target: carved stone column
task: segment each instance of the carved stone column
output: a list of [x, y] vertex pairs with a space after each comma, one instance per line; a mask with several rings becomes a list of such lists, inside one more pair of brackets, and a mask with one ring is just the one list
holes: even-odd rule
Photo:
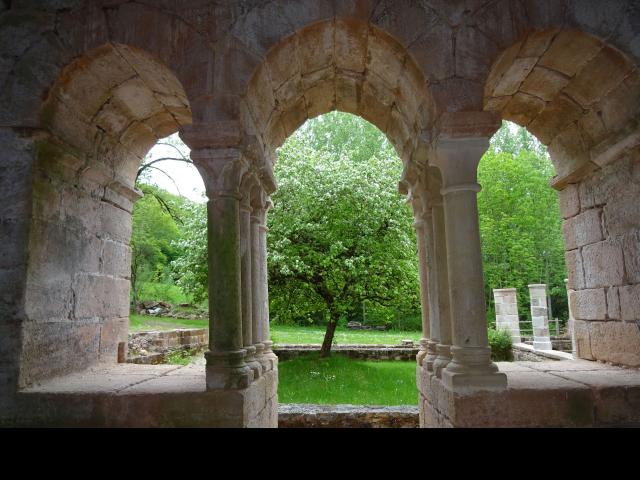
[[432, 313], [430, 306], [430, 292], [431, 286], [429, 282], [428, 270], [429, 266], [427, 234], [428, 227], [431, 224], [425, 220], [425, 215], [423, 211], [423, 204], [420, 197], [414, 196], [411, 200], [415, 218], [414, 227], [416, 231], [417, 247], [417, 252], [419, 263], [420, 295], [421, 305], [422, 335], [420, 342], [420, 350], [416, 358], [418, 365], [426, 367], [429, 372], [432, 365], [434, 355], [429, 355], [429, 342], [431, 338], [430, 317]]
[[506, 388], [506, 377], [491, 360], [491, 350], [489, 346], [484, 298], [484, 288], [477, 204], [477, 194], [480, 190], [477, 180], [477, 167], [482, 156], [489, 146], [488, 137], [470, 137], [444, 136], [438, 139], [436, 150], [436, 163], [442, 175], [443, 187], [441, 192], [443, 197], [450, 303], [452, 322], [452, 360], [442, 372], [442, 381], [449, 390], [462, 393], [478, 390]]
[[436, 347], [436, 358], [434, 362], [434, 372], [438, 378], [441, 378], [442, 371], [449, 363], [451, 359], [452, 328], [451, 323], [450, 300], [447, 255], [445, 227], [445, 218], [442, 199], [442, 195], [437, 195], [433, 201], [433, 209], [434, 265], [433, 267], [437, 278], [438, 290], [437, 302], [438, 308], [438, 336], [439, 342]]
[[240, 183], [247, 166], [239, 147], [239, 127], [233, 122], [212, 125], [193, 125], [185, 127], [181, 133], [183, 140], [192, 148], [191, 157], [203, 178], [209, 200], [207, 207], [208, 223], [209, 318], [209, 350], [205, 352], [207, 390], [247, 388], [253, 380], [253, 370], [245, 363], [246, 351], [243, 347], [241, 278], [240, 213]]
[[242, 316], [243, 342], [244, 349], [247, 351], [246, 362], [254, 372], [254, 379], [260, 377], [263, 371], [261, 364], [257, 361], [253, 335], [253, 319], [252, 308], [253, 304], [252, 251], [251, 218], [250, 189], [253, 182], [249, 181], [243, 182], [242, 191], [243, 195], [240, 208], [241, 264]]
[[261, 342], [264, 346], [263, 357], [263, 361], [268, 362], [269, 368], [273, 369], [277, 368], [278, 359], [272, 349], [273, 342], [270, 339], [269, 307], [268, 288], [267, 247], [267, 236], [268, 229], [266, 225], [266, 216], [268, 211], [273, 205], [270, 199], [265, 195], [260, 203], [254, 207], [254, 216], [257, 221], [257, 226], [258, 240], [254, 245], [257, 250], [255, 253], [258, 264], [260, 282], [255, 290], [261, 290], [259, 295], [261, 304], [259, 321], [261, 326]]

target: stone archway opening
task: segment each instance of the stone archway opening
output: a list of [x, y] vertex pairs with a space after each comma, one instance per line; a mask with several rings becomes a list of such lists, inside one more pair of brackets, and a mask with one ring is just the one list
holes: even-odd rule
[[30, 230], [25, 319], [23, 326], [24, 342], [20, 356], [20, 385], [25, 386], [52, 376], [65, 374], [95, 365], [122, 362], [126, 356], [129, 305], [131, 212], [135, 201], [141, 196], [134, 183], [139, 166], [147, 152], [159, 140], [191, 122], [189, 103], [182, 87], [171, 71], [145, 52], [128, 46], [109, 43], [75, 60], [63, 70], [43, 104], [41, 114], [43, 134], [37, 143], [33, 182], [33, 213]]
[[559, 191], [568, 278], [570, 315], [574, 320], [574, 336], [576, 353], [579, 358], [606, 361], [632, 366], [640, 366], [640, 330], [637, 325], [639, 269], [637, 264], [639, 219], [635, 207], [640, 189], [638, 180], [640, 172], [637, 126], [640, 113], [640, 73], [627, 56], [602, 40], [578, 31], [566, 30], [545, 30], [532, 32], [504, 51], [494, 63], [485, 86], [485, 108], [525, 127], [547, 146], [557, 174], [550, 184]]
[[[273, 206], [269, 213], [269, 298], [271, 324], [286, 325], [287, 330], [272, 339], [278, 342], [280, 403], [318, 403], [415, 405], [414, 360], [418, 348], [400, 346], [400, 340], [410, 338], [417, 343], [420, 333], [420, 306], [415, 237], [411, 210], [396, 188], [402, 173], [402, 164], [393, 147], [380, 130], [358, 116], [332, 111], [307, 122], [279, 150], [274, 172], [278, 189], [272, 196]], [[400, 363], [361, 362], [367, 359], [389, 360], [402, 359]], [[411, 328], [402, 316], [408, 316], [413, 313]], [[347, 326], [365, 328], [370, 330], [349, 330]], [[382, 383], [377, 388], [372, 386], [374, 378]], [[393, 330], [381, 332], [374, 326]], [[394, 377], [387, 368], [397, 373]]]

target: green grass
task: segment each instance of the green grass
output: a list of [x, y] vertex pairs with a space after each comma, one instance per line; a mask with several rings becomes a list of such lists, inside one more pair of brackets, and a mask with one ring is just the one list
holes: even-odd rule
[[[421, 336], [420, 332], [385, 331], [387, 332], [349, 330], [340, 326], [335, 333], [334, 345], [347, 344], [399, 344], [401, 340], [413, 340], [417, 342]], [[325, 331], [324, 327], [307, 327], [293, 326], [271, 325], [271, 338], [277, 344], [321, 344], [323, 340]], [[165, 330], [181, 328], [208, 328], [208, 321], [156, 317], [130, 314], [130, 332], [137, 332], [151, 330]]]
[[167, 318], [130, 314], [130, 332], [137, 332], [153, 330], [165, 330], [191, 328], [208, 328], [208, 320], [197, 320], [181, 319]]
[[[414, 331], [407, 332], [399, 331], [383, 331], [348, 330], [344, 327], [338, 327], [335, 333], [333, 345], [348, 344], [398, 344], [403, 340], [412, 340], [416, 342], [421, 338], [421, 333]], [[325, 327], [310, 327], [271, 325], [271, 335], [272, 341], [276, 344], [321, 344], [324, 338], [325, 331]]]
[[355, 360], [336, 354], [324, 359], [312, 354], [279, 363], [279, 383], [278, 394], [280, 403], [339, 404], [372, 405], [416, 405], [418, 396], [416, 385], [416, 362], [384, 361], [367, 361]]

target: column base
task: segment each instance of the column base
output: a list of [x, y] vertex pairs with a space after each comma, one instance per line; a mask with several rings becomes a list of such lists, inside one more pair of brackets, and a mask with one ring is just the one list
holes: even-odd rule
[[428, 344], [428, 340], [423, 338], [419, 341], [420, 347], [420, 349], [416, 357], [417, 364], [420, 366], [423, 366], [424, 358], [426, 357], [427, 353]]
[[437, 378], [441, 378], [442, 372], [448, 365], [451, 361], [450, 345], [445, 345], [439, 344], [436, 346], [437, 356], [434, 362], [433, 369], [435, 374]]
[[504, 390], [507, 386], [507, 378], [505, 374], [498, 371], [497, 365], [490, 360], [491, 351], [490, 347], [461, 347], [451, 346], [452, 360], [441, 373], [441, 379], [444, 386], [453, 392], [463, 394], [470, 393], [482, 390]]
[[270, 370], [277, 370], [278, 363], [278, 359], [277, 355], [273, 352], [272, 348], [273, 342], [268, 340], [262, 342], [265, 349], [263, 354], [263, 358], [265, 358], [269, 365]]
[[507, 378], [505, 373], [498, 372], [487, 374], [459, 373], [450, 372], [446, 369], [442, 371], [441, 379], [444, 385], [448, 390], [458, 394], [468, 394], [486, 390], [491, 391], [499, 391], [506, 390], [507, 386]]
[[246, 351], [243, 350], [228, 352], [217, 352], [209, 351], [205, 352], [206, 364], [206, 382], [207, 390], [234, 390], [247, 388], [254, 381], [254, 374], [252, 369], [244, 362]]
[[423, 361], [423, 365], [425, 369], [429, 372], [434, 372], [434, 363], [437, 356], [436, 352], [436, 348], [437, 342], [428, 339], [427, 344], [427, 352], [425, 357]]
[[246, 364], [253, 372], [254, 377], [254, 381], [258, 379], [263, 374], [262, 366], [255, 356], [256, 352], [255, 346], [251, 345], [244, 347], [247, 353], [245, 359]]

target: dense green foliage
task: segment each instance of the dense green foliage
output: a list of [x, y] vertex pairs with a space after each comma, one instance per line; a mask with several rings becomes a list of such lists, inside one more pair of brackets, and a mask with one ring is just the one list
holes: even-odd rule
[[510, 332], [506, 330], [501, 330], [489, 329], [488, 334], [489, 342], [491, 349], [491, 357], [493, 361], [512, 361], [513, 357], [512, 340]]
[[171, 264], [176, 284], [192, 297], [196, 303], [203, 303], [208, 295], [207, 229], [207, 215], [206, 204], [198, 204], [192, 203], [185, 207], [185, 218], [180, 238], [175, 242], [175, 246], [179, 250], [180, 254]]
[[528, 284], [545, 283], [549, 285], [554, 315], [566, 318], [566, 290], [564, 284], [565, 274], [563, 241], [561, 231], [561, 218], [557, 193], [548, 184], [554, 173], [553, 167], [543, 147], [523, 127], [512, 132], [506, 123], [495, 136], [490, 149], [481, 160], [478, 175], [482, 190], [478, 197], [486, 296], [489, 322], [495, 322], [492, 288], [517, 288], [520, 315], [523, 320], [529, 317], [529, 301]]
[[[410, 209], [395, 187], [403, 166], [383, 133], [367, 122], [347, 114], [333, 113], [308, 122], [282, 146], [275, 172], [279, 185], [268, 220], [270, 309], [273, 324], [325, 326], [329, 319], [377, 324], [389, 323], [399, 330], [420, 329], [416, 249]], [[554, 316], [566, 317], [565, 270], [557, 193], [547, 185], [554, 172], [544, 148], [526, 130], [505, 126], [495, 135], [490, 149], [480, 163], [479, 180], [483, 187], [478, 199], [489, 324], [495, 322], [492, 288], [517, 287], [521, 320], [529, 318], [528, 283], [549, 283]], [[143, 174], [138, 185], [146, 196], [135, 204], [132, 240], [132, 288], [135, 299], [205, 302], [207, 295], [207, 260], [206, 205], [189, 201], [144, 183], [148, 179]]]
[[371, 315], [387, 321], [395, 320], [396, 312], [413, 313], [419, 309], [419, 290], [415, 239], [409, 207], [397, 191], [397, 183], [403, 165], [382, 133], [372, 125], [352, 115], [336, 112], [309, 122], [291, 137], [280, 150], [275, 172], [279, 188], [273, 196], [274, 207], [269, 216], [269, 283], [272, 319], [279, 323], [324, 323], [362, 319], [363, 301]]
[[145, 288], [154, 288], [153, 285], [166, 286], [165, 292], [172, 287], [172, 281], [170, 275], [169, 264], [178, 257], [179, 253], [174, 244], [180, 235], [178, 212], [182, 209], [185, 203], [183, 199], [161, 190], [152, 185], [144, 184], [137, 185], [144, 194], [143, 198], [136, 202], [134, 206], [131, 242], [131, 263], [132, 297], [135, 303], [144, 298], [146, 293]]

